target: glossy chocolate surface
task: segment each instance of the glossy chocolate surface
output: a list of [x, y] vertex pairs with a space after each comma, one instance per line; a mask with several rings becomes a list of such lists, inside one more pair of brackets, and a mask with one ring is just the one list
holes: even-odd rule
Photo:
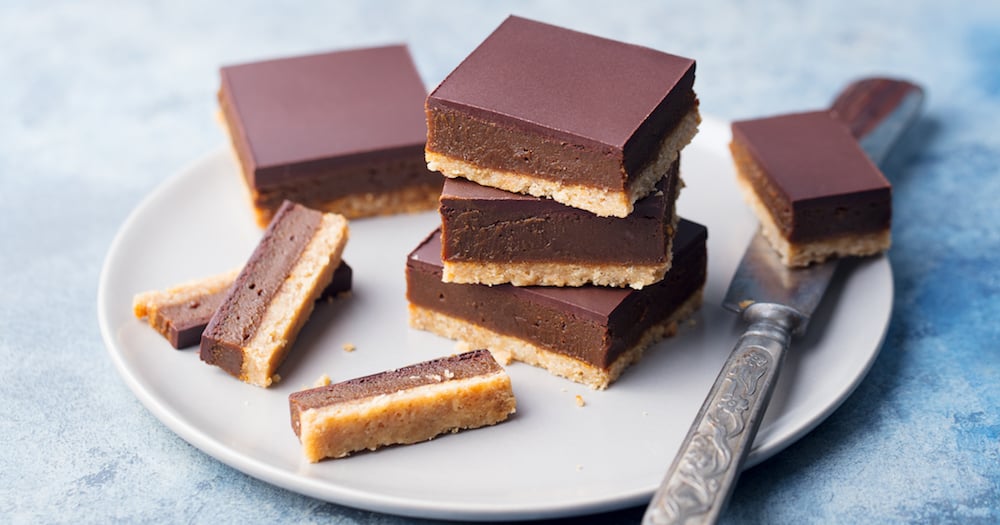
[[[695, 61], [643, 47], [610, 40], [522, 18], [510, 16], [437, 87], [427, 99], [429, 127], [428, 149], [489, 167], [517, 171], [531, 171], [557, 178], [564, 172], [594, 179], [591, 184], [599, 187], [595, 175], [587, 177], [588, 166], [605, 164], [603, 171], [616, 169], [621, 179], [645, 165], [658, 148], [660, 142], [698, 102], [693, 91]], [[458, 122], [474, 136], [481, 127], [482, 136], [473, 140], [477, 147], [464, 149], [458, 137], [438, 137], [439, 133], [457, 128]], [[532, 157], [518, 156], [518, 148], [508, 147], [516, 137], [522, 137], [522, 146]], [[587, 157], [575, 164], [572, 152]], [[498, 136], [492, 138], [485, 136], [491, 127]]]
[[749, 153], [766, 180], [752, 181], [757, 193], [772, 210], [786, 236], [793, 241], [805, 241], [843, 233], [880, 231], [889, 227], [891, 216], [891, 185], [860, 147], [848, 128], [827, 110], [733, 122], [732, 129], [734, 145]]
[[636, 202], [633, 212], [626, 218], [599, 217], [589, 212], [563, 205], [552, 200], [517, 194], [483, 186], [463, 179], [447, 179], [440, 200], [443, 251], [442, 256], [446, 261], [519, 262], [654, 264], [666, 262], [675, 204], [671, 197], [675, 195], [679, 181], [678, 162], [674, 162], [670, 171], [658, 184], [654, 193]]
[[400, 158], [422, 158], [427, 131], [423, 109], [426, 90], [404, 45], [382, 47], [350, 50], [241, 64], [221, 68], [220, 103], [238, 154], [248, 173], [251, 185], [258, 188], [279, 184], [290, 179], [313, 177], [330, 173], [330, 169]]
[[299, 414], [304, 411], [336, 404], [368, 398], [447, 381], [468, 379], [473, 377], [490, 375], [503, 370], [487, 350], [476, 350], [445, 357], [349, 380], [339, 383], [292, 393], [289, 397], [292, 425], [297, 435], [300, 431], [300, 421]]
[[441, 283], [440, 231], [435, 231], [409, 255], [407, 263], [407, 299], [415, 305], [467, 321], [497, 332], [526, 340], [545, 348], [603, 368], [607, 367], [623, 352], [632, 346], [648, 328], [664, 320], [705, 283], [707, 230], [704, 226], [681, 219], [673, 245], [673, 266], [662, 281], [639, 290], [591, 286], [573, 287], [516, 287], [508, 285], [488, 285]]
[[[181, 304], [171, 305], [158, 309], [157, 314], [162, 319], [166, 329], [165, 336], [174, 348], [181, 349], [199, 344], [202, 334], [213, 315], [228, 294], [228, 288], [214, 293], [206, 293], [197, 299]], [[352, 283], [352, 269], [346, 262], [342, 262], [335, 271], [331, 282], [324, 291], [319, 300], [331, 299], [342, 293], [350, 290]]]
[[241, 373], [243, 358], [243, 349], [254, 337], [258, 326], [273, 298], [298, 260], [301, 253], [313, 237], [322, 220], [323, 213], [286, 201], [268, 227], [259, 243], [229, 290], [225, 299], [212, 317], [202, 336], [200, 354], [202, 361], [219, 366], [236, 377]]

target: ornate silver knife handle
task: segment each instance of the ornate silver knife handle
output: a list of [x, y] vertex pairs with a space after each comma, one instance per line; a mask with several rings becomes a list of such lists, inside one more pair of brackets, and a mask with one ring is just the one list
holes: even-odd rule
[[756, 432], [772, 394], [791, 336], [801, 319], [793, 310], [780, 305], [762, 303], [750, 305], [743, 314], [750, 325], [738, 341], [713, 386], [661, 485], [655, 494], [643, 519], [643, 524], [652, 525], [714, 522], [725, 505]]

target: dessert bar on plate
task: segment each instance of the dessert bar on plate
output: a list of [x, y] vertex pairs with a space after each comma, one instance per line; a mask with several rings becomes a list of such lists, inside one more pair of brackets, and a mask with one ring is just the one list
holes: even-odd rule
[[649, 194], [696, 132], [700, 117], [694, 89], [695, 61], [648, 48], [618, 42], [522, 18], [510, 16], [431, 92], [426, 102], [428, 132], [426, 148], [427, 166], [449, 177], [463, 177], [486, 186], [547, 198], [603, 216], [625, 217], [631, 212], [635, 201]]
[[548, 199], [513, 193], [484, 186], [462, 179], [446, 179], [441, 198], [443, 281], [459, 283], [567, 286], [596, 285], [639, 288], [661, 280], [671, 264], [671, 243], [676, 225], [675, 203], [681, 184], [678, 172], [679, 158], [656, 186], [654, 192], [636, 202], [633, 211], [626, 218], [602, 217]]
[[287, 201], [280, 208], [204, 331], [199, 349], [202, 361], [216, 366], [245, 382], [267, 388], [277, 379], [276, 372], [314, 308], [314, 303], [331, 281], [335, 269], [339, 266], [348, 235], [347, 220], [342, 216], [309, 209], [301, 205]]
[[284, 199], [291, 200], [318, 210], [335, 212], [350, 218], [435, 209], [443, 177], [427, 170], [423, 155], [427, 129], [423, 110], [426, 91], [405, 45], [396, 45], [276, 59], [222, 67], [219, 97], [221, 112], [261, 227], [267, 224]]
[[436, 230], [409, 255], [406, 270], [410, 323], [412, 327], [464, 342], [475, 348], [488, 348], [498, 360], [505, 363], [513, 359], [544, 368], [554, 374], [601, 390], [617, 379], [625, 368], [638, 360], [648, 346], [676, 332], [678, 322], [699, 308], [706, 275], [706, 227], [681, 219], [673, 243], [673, 264], [664, 279], [641, 290], [593, 286], [571, 287], [518, 287], [507, 284], [493, 286], [442, 282], [440, 231]]
[[829, 111], [815, 111], [733, 122], [731, 149], [737, 172], [737, 180], [747, 201], [761, 222], [761, 231], [789, 267], [798, 267], [840, 256], [863, 256], [876, 254], [888, 249], [891, 241], [891, 185], [865, 153], [847, 127]]
[[517, 409], [509, 376], [485, 349], [424, 362], [393, 370], [293, 393], [289, 397], [292, 428], [301, 441], [305, 457], [313, 463], [325, 458], [339, 458], [361, 450], [373, 450], [387, 445], [415, 443], [431, 439], [443, 433], [492, 425], [506, 420]]

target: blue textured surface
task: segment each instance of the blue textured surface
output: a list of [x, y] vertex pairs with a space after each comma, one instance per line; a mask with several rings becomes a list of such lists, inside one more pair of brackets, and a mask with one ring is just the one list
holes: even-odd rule
[[[344, 508], [285, 491], [232, 470], [185, 443], [152, 417], [119, 379], [105, 351], [96, 322], [96, 289], [102, 261], [116, 230], [143, 196], [198, 155], [225, 141], [212, 117], [219, 64], [322, 50], [396, 42], [408, 42], [428, 87], [435, 85], [510, 12], [698, 59], [697, 88], [704, 113], [727, 119], [822, 107], [846, 81], [869, 73], [908, 77], [926, 86], [930, 98], [908, 154], [897, 156], [888, 170], [895, 183], [894, 245], [890, 253], [895, 273], [895, 308], [884, 348], [866, 381], [824, 424], [779, 455], [744, 474], [724, 521], [728, 523], [1000, 522], [1000, 378], [998, 374], [1000, 226], [1000, 2], [810, 2], [540, 2], [488, 3], [430, 2], [342, 4], [309, 2], [93, 2], [8, 0], [0, 4], [0, 354], [0, 522], [113, 522], [410, 523], [407, 519]], [[636, 523], [641, 508], [589, 518], [595, 522]]]

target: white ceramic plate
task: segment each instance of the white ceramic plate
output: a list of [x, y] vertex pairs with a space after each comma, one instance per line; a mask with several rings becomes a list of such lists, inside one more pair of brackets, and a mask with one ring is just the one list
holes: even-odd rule
[[[209, 154], [161, 185], [132, 212], [113, 242], [103, 268], [98, 295], [99, 321], [110, 355], [124, 380], [150, 411], [183, 439], [232, 467], [287, 489], [349, 506], [411, 516], [475, 520], [524, 519], [585, 514], [645, 503], [659, 482], [742, 326], [718, 305], [756, 223], [738, 195], [728, 150], [728, 125], [706, 119], [696, 140], [683, 153], [682, 170], [686, 185], [679, 202], [680, 214], [709, 227], [709, 277], [702, 310], [675, 337], [655, 346], [606, 391], [594, 391], [519, 362], [508, 367], [518, 402], [517, 415], [497, 426], [449, 435], [417, 445], [393, 447], [315, 464], [305, 462], [289, 422], [287, 394], [312, 385], [323, 373], [338, 381], [453, 353], [455, 342], [407, 328], [404, 272], [406, 255], [438, 224], [437, 213], [354, 220], [344, 259], [354, 268], [353, 297], [318, 307], [280, 371], [283, 381], [267, 390], [247, 385], [200, 361], [195, 349], [177, 351], [131, 312], [132, 295], [240, 266], [261, 235], [252, 218], [245, 190], [227, 149]], [[847, 275], [841, 274], [814, 319], [809, 334], [795, 344], [749, 458], [750, 465], [763, 461], [806, 433], [836, 409], [866, 374], [881, 345], [893, 301], [891, 268], [885, 257], [857, 263]], [[347, 342], [358, 348], [350, 354], [341, 348]], [[579, 394], [586, 404], [580, 408], [574, 398]]]

